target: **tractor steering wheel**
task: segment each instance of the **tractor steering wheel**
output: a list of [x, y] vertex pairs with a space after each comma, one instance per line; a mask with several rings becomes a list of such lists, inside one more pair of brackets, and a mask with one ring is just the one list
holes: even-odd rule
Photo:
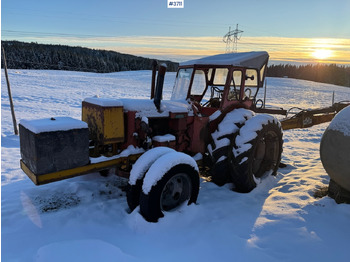
[[212, 93], [214, 93], [214, 91], [220, 94], [224, 93], [222, 92], [224, 91], [219, 88], [220, 87], [215, 86], [210, 87], [212, 88]]

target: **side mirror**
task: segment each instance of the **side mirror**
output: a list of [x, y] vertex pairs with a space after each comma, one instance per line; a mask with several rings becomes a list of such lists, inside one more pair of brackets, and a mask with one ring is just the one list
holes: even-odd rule
[[245, 80], [251, 79], [253, 82], [254, 78], [254, 75], [250, 76], [250, 78], [247, 74], [245, 77]]

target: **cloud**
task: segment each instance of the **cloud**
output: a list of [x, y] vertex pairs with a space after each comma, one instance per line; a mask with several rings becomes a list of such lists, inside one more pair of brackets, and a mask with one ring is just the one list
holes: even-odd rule
[[[179, 62], [200, 57], [224, 53], [226, 49], [226, 45], [223, 41], [222, 37], [211, 36], [207, 37], [182, 37], [160, 36], [131, 36], [109, 37], [80, 37], [66, 36], [54, 37], [49, 35], [45, 36], [34, 37], [22, 36], [20, 41], [35, 41], [41, 43], [49, 43], [71, 45], [88, 47], [98, 49], [104, 49], [141, 56], [162, 59], [167, 59]], [[267, 51], [270, 55], [270, 61], [274, 63], [310, 63], [321, 62], [343, 64], [350, 65], [350, 39], [346, 39], [326, 38], [322, 39], [318, 38], [298, 38], [276, 37], [251, 37], [247, 36], [238, 41], [238, 52], [255, 51]], [[317, 60], [312, 55], [317, 49], [327, 49], [332, 51], [332, 56], [327, 58], [327, 61]]]

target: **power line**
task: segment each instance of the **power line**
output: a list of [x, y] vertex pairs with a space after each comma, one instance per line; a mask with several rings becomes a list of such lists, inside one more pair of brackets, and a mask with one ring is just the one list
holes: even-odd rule
[[4, 33], [12, 35], [31, 36], [35, 35], [44, 37], [45, 36], [54, 36], [73, 37], [78, 37], [82, 38], [93, 37], [113, 37], [110, 35], [102, 35], [84, 34], [78, 34], [60, 33], [41, 32], [30, 31], [26, 31], [8, 30], [1, 30], [2, 33]]

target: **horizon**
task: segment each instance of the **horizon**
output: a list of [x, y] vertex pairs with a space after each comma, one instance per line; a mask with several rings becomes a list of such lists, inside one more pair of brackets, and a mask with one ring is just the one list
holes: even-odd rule
[[2, 22], [1, 31], [1, 39], [46, 44], [57, 44], [106, 50], [150, 58], [179, 62], [226, 52], [226, 45], [223, 41], [223, 36], [238, 23], [239, 29], [243, 31], [237, 45], [238, 52], [257, 51], [267, 51], [270, 55], [270, 64], [311, 64], [320, 63], [344, 65], [350, 65], [350, 19], [346, 13], [350, 8], [350, 1], [342, 0], [329, 1], [325, 0], [312, 0], [308, 1], [296, 0], [292, 3], [271, 0], [264, 3], [254, 0], [249, 2], [222, 0], [214, 4], [210, 1], [184, 0], [184, 8], [167, 8], [167, 0], [122, 2], [109, 0], [102, 1], [90, 0], [82, 2], [81, 0], [73, 1], [64, 0], [56, 3], [39, 0], [34, 3], [21, 0], [17, 1], [3, 0], [1, 4]]
[[[172, 62], [173, 63], [179, 63], [184, 62], [190, 60], [190, 59], [178, 62], [165, 57], [165, 58], [160, 57], [158, 58], [150, 56], [149, 57], [145, 56], [127, 53], [119, 52], [120, 51], [106, 49], [96, 48], [86, 47], [78, 45], [72, 45], [62, 44], [50, 43], [28, 42], [16, 40], [1, 40], [4, 41], [9, 41], [9, 42], [13, 41], [21, 43], [30, 44], [35, 43], [33, 44], [44, 45], [53, 45], [53, 46], [57, 45], [70, 47], [75, 48], [73, 47], [82, 48], [87, 48], [92, 50], [96, 50], [119, 53], [125, 55], [133, 55], [139, 57], [141, 57], [147, 59], [153, 59]], [[305, 62], [299, 61], [282, 61], [279, 63], [275, 61], [271, 61], [270, 56], [269, 61], [269, 66], [274, 65], [276, 66], [283, 65], [301, 66], [306, 65], [332, 65], [350, 67], [350, 63], [348, 64], [335, 63], [322, 61], [323, 62], [315, 61], [309, 61], [311, 62], [303, 61]], [[193, 56], [194, 58], [193, 59], [201, 58], [206, 56]], [[217, 54], [212, 54], [215, 55]], [[206, 55], [209, 56], [211, 55]]]

